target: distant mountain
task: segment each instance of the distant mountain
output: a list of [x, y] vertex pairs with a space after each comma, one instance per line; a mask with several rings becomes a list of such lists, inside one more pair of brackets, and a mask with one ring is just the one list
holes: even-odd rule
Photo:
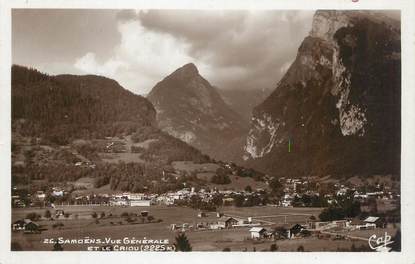
[[279, 176], [322, 175], [344, 176], [356, 174], [400, 174], [401, 95], [401, 55], [400, 22], [375, 12], [343, 11], [316, 11], [313, 20], [311, 33], [304, 40], [299, 48], [295, 60], [272, 94], [262, 103], [255, 108], [245, 146], [245, 158], [247, 163], [257, 169]]
[[[224, 101], [216, 89], [205, 79], [199, 74], [198, 70], [194, 64], [190, 63], [178, 69], [158, 83], [151, 91], [147, 98], [152, 102], [157, 112], [157, 120], [160, 128], [170, 134], [186, 142], [217, 159], [229, 160], [230, 154], [229, 150], [234, 149], [232, 141], [246, 133], [247, 128], [239, 115], [232, 110]], [[241, 148], [243, 144], [239, 143]]]
[[271, 89], [252, 89], [248, 90], [232, 89], [222, 89], [218, 90], [220, 94], [226, 103], [248, 123], [252, 114], [253, 108], [261, 103], [270, 95], [273, 90]]

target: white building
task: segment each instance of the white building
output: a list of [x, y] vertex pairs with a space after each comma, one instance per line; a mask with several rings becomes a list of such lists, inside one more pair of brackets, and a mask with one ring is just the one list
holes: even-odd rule
[[132, 199], [134, 200], [129, 200], [129, 205], [132, 206], [150, 206], [151, 204], [151, 200], [144, 200]]
[[262, 227], [252, 227], [249, 231], [251, 235], [251, 238], [254, 239], [258, 239], [263, 238], [266, 232], [266, 229]]
[[64, 191], [62, 190], [56, 190], [58, 189], [52, 191], [52, 196], [58, 197], [62, 197], [64, 195]]
[[120, 198], [114, 198], [116, 199], [111, 199], [110, 202], [110, 206], [128, 206], [128, 200]]
[[46, 194], [42, 191], [37, 191], [35, 195], [36, 198], [40, 200], [44, 200], [46, 198]]

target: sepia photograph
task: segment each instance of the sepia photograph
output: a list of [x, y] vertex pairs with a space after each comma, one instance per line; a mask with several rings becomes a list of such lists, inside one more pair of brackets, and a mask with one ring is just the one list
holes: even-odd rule
[[401, 207], [403, 140], [403, 74], [402, 13], [401, 9], [371, 8], [250, 9], [118, 8], [20, 8], [10, 8], [10, 64], [2, 65], [9, 72], [10, 90], [10, 151], [8, 155], [10, 171], [4, 198], [9, 205], [9, 252], [57, 251], [88, 252], [94, 251], [156, 252], [295, 252], [300, 256], [305, 252], [356, 252], [401, 253], [403, 232]]
[[401, 56], [399, 11], [339, 11], [335, 10], [297, 11], [113, 10], [70, 10], [14, 9], [12, 13], [12, 187], [12, 250], [98, 250], [259, 251], [373, 251], [367, 241], [373, 234], [382, 235], [387, 232], [395, 243], [381, 250], [400, 250], [400, 140]]

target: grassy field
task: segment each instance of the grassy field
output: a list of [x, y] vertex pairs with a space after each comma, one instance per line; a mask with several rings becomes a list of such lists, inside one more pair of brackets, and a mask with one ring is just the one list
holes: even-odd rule
[[123, 144], [126, 152], [124, 153], [99, 153], [100, 158], [105, 162], [112, 163], [117, 163], [120, 161], [127, 163], [133, 162], [144, 163], [145, 163], [145, 161], [141, 159], [141, 153], [132, 153], [131, 151], [131, 147], [133, 146], [140, 147], [146, 149], [148, 149], [150, 144], [154, 142], [157, 142], [157, 139], [149, 139], [142, 142], [136, 143], [132, 142], [131, 136], [126, 136], [124, 139], [114, 138], [110, 140], [106, 140], [103, 142], [110, 143], [114, 141]]
[[200, 172], [216, 172], [216, 171], [220, 166], [216, 164], [212, 163], [209, 163], [197, 164], [191, 161], [175, 161], [171, 163], [173, 164], [172, 165], [175, 170], [184, 171], [185, 171], [189, 173], [193, 171]]
[[106, 184], [108, 185], [104, 185], [98, 188], [90, 188], [86, 189], [74, 190], [72, 193], [72, 195], [88, 195], [92, 193], [95, 194], [112, 194], [121, 192], [117, 190], [113, 190], [110, 188], [110, 184]]
[[210, 182], [206, 184], [211, 188], [215, 188], [219, 190], [229, 190], [229, 189], [238, 191], [239, 190], [244, 190], [247, 186], [251, 186], [252, 190], [263, 189], [265, 190], [269, 188], [268, 187], [265, 183], [260, 181], [256, 181], [252, 178], [248, 177], [241, 177], [233, 175], [229, 175], [229, 177], [231, 181], [231, 183], [222, 185], [218, 184], [214, 184]]
[[145, 161], [140, 158], [142, 154], [140, 153], [99, 153], [100, 158], [105, 162], [110, 163], [117, 163], [120, 161], [127, 163], [135, 162], [140, 163], [145, 163]]
[[[170, 231], [170, 224], [184, 224], [195, 225], [200, 222], [211, 223], [218, 221], [215, 213], [208, 213], [207, 217], [197, 218], [198, 211], [190, 208], [161, 206], [143, 207], [70, 206], [62, 208], [65, 213], [83, 215], [89, 215], [95, 212], [99, 215], [104, 212], [106, 216], [97, 222], [93, 219], [78, 219], [58, 220], [43, 220], [37, 221], [44, 230], [41, 234], [25, 234], [18, 232], [12, 232], [12, 241], [17, 243], [25, 250], [52, 250], [53, 244], [43, 243], [45, 239], [61, 237], [66, 239], [93, 238], [101, 238], [122, 239], [126, 237], [141, 239], [145, 237], [149, 239], [169, 239], [170, 243], [174, 243], [174, 239], [178, 231]], [[229, 248], [233, 251], [240, 251], [244, 250], [253, 251], [269, 250], [271, 244], [276, 243], [281, 251], [296, 251], [301, 244], [307, 251], [335, 251], [339, 248], [350, 248], [352, 244], [359, 245], [366, 241], [338, 240], [334, 241], [320, 240], [314, 237], [300, 239], [272, 241], [268, 240], [260, 242], [249, 240], [249, 227], [240, 228], [220, 230], [206, 230], [202, 231], [190, 230], [185, 232], [192, 246], [194, 251], [221, 251], [225, 248]], [[318, 208], [293, 208], [259, 207], [244, 208], [224, 207], [219, 210], [226, 215], [244, 218], [251, 216], [255, 222], [263, 220], [275, 222], [272, 226], [263, 224], [267, 228], [276, 226], [283, 221], [289, 224], [302, 223], [311, 215], [316, 215], [322, 210]], [[138, 214], [144, 210], [149, 211], [149, 215], [153, 216], [155, 220], [162, 219], [160, 223], [143, 223], [139, 221], [135, 223], [129, 223], [119, 215], [125, 212]], [[45, 209], [21, 208], [12, 210], [12, 221], [24, 218], [31, 212], [37, 212], [43, 216]], [[64, 244], [64, 250], [86, 250], [87, 245], [69, 244]], [[59, 228], [52, 228], [56, 222], [60, 222], [64, 225]], [[53, 215], [54, 210], [50, 209]]]
[[216, 174], [216, 170], [221, 166], [213, 163], [207, 163], [197, 164], [193, 162], [189, 161], [176, 161], [172, 163], [173, 168], [178, 171], [185, 171], [189, 173], [196, 172], [197, 177], [202, 180], [206, 181], [206, 185], [210, 188], [215, 188], [219, 190], [243, 190], [249, 185], [253, 190], [260, 189], [267, 189], [268, 187], [265, 183], [260, 181], [256, 181], [252, 178], [248, 177], [243, 177], [232, 175], [228, 175], [232, 183], [226, 184], [215, 184], [210, 182], [211, 178]]

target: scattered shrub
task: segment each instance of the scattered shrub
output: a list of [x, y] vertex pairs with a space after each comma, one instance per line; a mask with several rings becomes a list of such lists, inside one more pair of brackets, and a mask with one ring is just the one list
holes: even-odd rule
[[44, 214], [45, 219], [46, 218], [50, 218], [51, 216], [51, 212], [48, 210], [46, 210]]
[[127, 212], [123, 212], [121, 215], [121, 217], [129, 217], [129, 213]]
[[32, 220], [32, 221], [36, 221], [40, 219], [41, 217], [38, 213], [32, 212], [30, 214], [29, 212], [26, 216], [26, 218]]
[[62, 227], [65, 225], [61, 222], [57, 222], [53, 224], [52, 227], [53, 228]]

